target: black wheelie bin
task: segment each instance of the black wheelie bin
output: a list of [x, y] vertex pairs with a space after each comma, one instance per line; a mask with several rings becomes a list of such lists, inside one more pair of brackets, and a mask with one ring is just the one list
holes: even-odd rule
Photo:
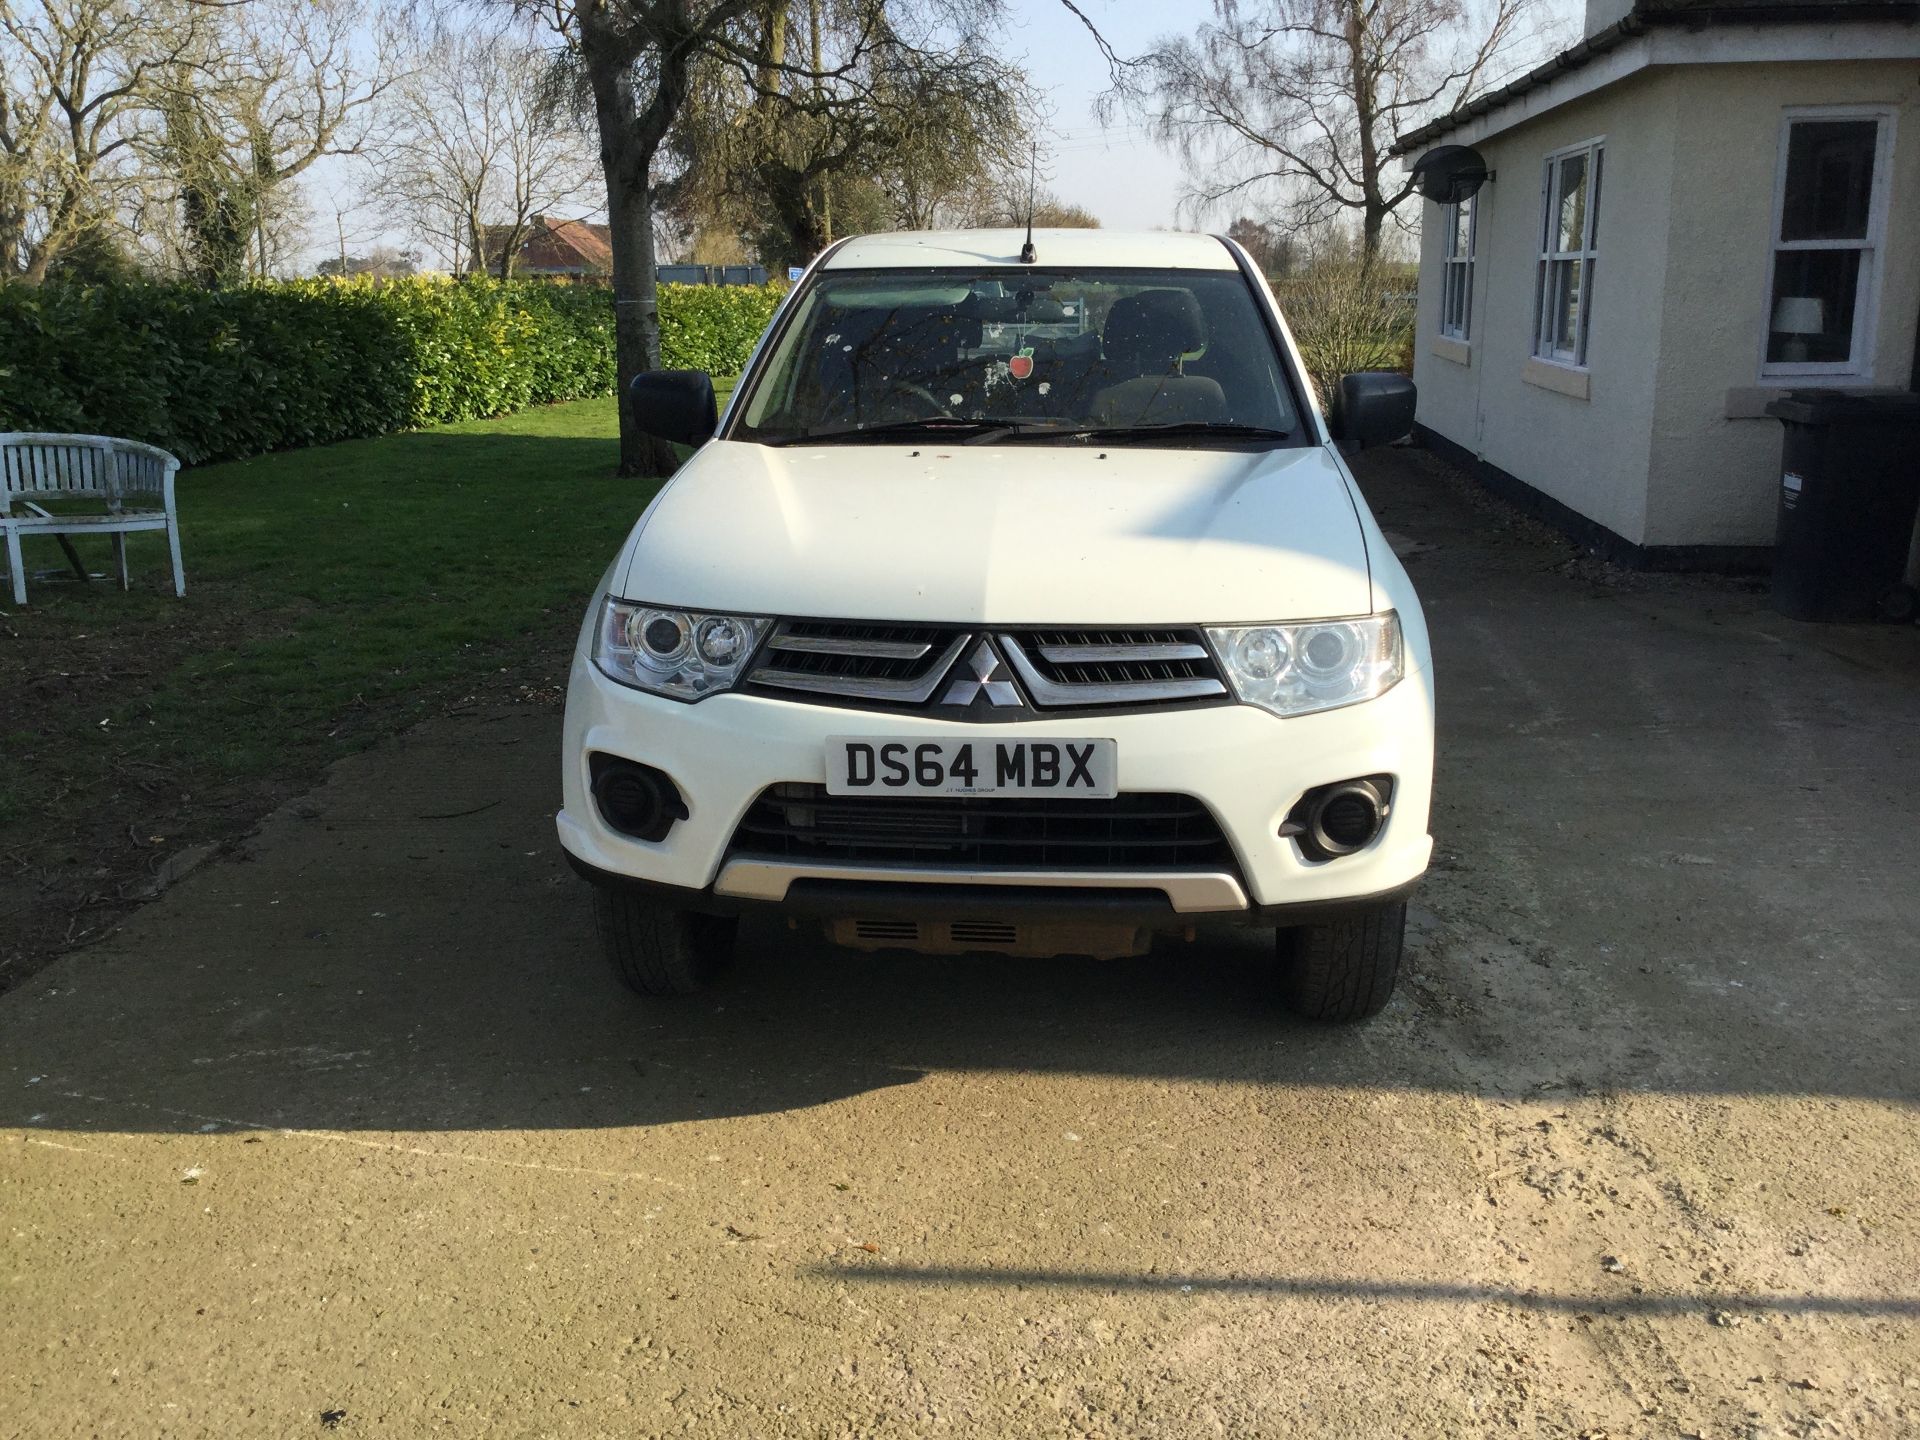
[[1920, 502], [1920, 393], [1855, 394], [1799, 391], [1767, 404], [1767, 413], [1783, 421], [1785, 431], [1772, 588], [1774, 608], [1790, 618], [1821, 621], [1868, 620], [1883, 612], [1893, 615], [1912, 594], [1903, 586]]

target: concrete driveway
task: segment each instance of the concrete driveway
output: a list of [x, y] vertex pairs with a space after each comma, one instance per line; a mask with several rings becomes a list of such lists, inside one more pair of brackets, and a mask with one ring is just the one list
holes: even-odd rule
[[1354, 1030], [1309, 1029], [1273, 1009], [1259, 937], [1215, 934], [1116, 964], [862, 957], [774, 927], [747, 930], [738, 964], [714, 994], [677, 1004], [633, 1001], [602, 972], [583, 891], [555, 854], [557, 711], [501, 710], [447, 718], [351, 763], [220, 861], [0, 1003], [0, 1434], [13, 1435], [1386, 1436], [1896, 1436], [1920, 1433], [1920, 1045], [1920, 635], [1799, 626], [1772, 617], [1758, 591], [1721, 582], [1621, 580], [1510, 524], [1420, 455], [1390, 451], [1367, 469], [1382, 523], [1408, 541], [1437, 640], [1443, 738], [1436, 869], [1420, 898], [1410, 976], [1382, 1019]]

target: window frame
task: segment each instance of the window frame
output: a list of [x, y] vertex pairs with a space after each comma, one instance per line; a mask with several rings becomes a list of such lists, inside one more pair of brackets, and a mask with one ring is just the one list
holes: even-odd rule
[[[1444, 225], [1441, 264], [1440, 306], [1437, 333], [1444, 338], [1464, 343], [1470, 343], [1472, 330], [1471, 318], [1474, 274], [1477, 257], [1478, 193], [1463, 201], [1444, 205], [1442, 211]], [[1463, 205], [1467, 207], [1466, 250], [1464, 254], [1456, 253], [1455, 246], [1459, 233], [1459, 211]], [[1453, 313], [1455, 270], [1459, 271], [1459, 299], [1457, 323]]]
[[[1594, 278], [1597, 268], [1597, 225], [1604, 192], [1604, 158], [1607, 137], [1601, 135], [1556, 149], [1543, 156], [1540, 224], [1531, 357], [1542, 363], [1580, 371], [1588, 370]], [[1583, 155], [1586, 161], [1586, 201], [1579, 249], [1559, 250], [1560, 173], [1564, 160]], [[1553, 337], [1550, 298], [1557, 266], [1570, 264], [1580, 267], [1581, 297], [1574, 347], [1570, 352], [1559, 350]]]
[[[1781, 113], [1759, 330], [1758, 375], [1763, 381], [1791, 377], [1805, 383], [1858, 383], [1873, 376], [1896, 116], [1895, 107], [1868, 103], [1785, 107]], [[1780, 237], [1785, 215], [1785, 196], [1792, 129], [1797, 122], [1872, 120], [1877, 125], [1871, 181], [1872, 188], [1865, 237], [1857, 241], [1824, 239], [1784, 242]], [[1850, 354], [1845, 361], [1770, 361], [1768, 357], [1779, 256], [1783, 251], [1858, 249], [1862, 255], [1855, 299]]]

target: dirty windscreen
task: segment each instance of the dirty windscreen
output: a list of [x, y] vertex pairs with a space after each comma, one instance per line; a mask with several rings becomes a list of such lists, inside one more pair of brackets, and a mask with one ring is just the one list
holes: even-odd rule
[[1300, 433], [1299, 418], [1275, 343], [1240, 272], [1034, 269], [827, 272], [816, 276], [777, 335], [770, 357], [750, 378], [734, 437], [766, 443], [825, 442], [973, 431], [982, 442], [1133, 433], [1277, 440]]

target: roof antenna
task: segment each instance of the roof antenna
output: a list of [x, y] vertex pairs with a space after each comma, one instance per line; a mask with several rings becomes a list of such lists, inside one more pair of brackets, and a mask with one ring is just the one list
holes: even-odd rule
[[1037, 168], [1037, 141], [1033, 141], [1030, 153], [1030, 170], [1026, 228], [1026, 236], [1019, 257], [1021, 264], [1037, 264], [1037, 254], [1033, 240], [1033, 221]]

